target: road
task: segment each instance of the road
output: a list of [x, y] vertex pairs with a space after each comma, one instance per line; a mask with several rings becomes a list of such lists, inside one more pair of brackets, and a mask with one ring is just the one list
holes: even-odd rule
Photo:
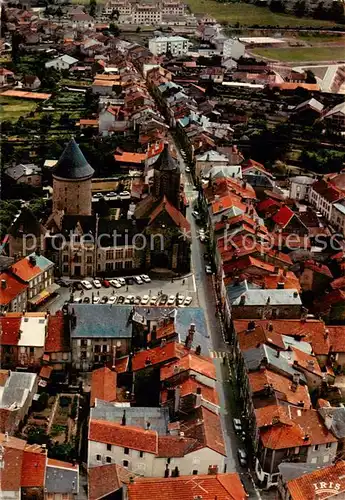
[[225, 342], [222, 331], [222, 326], [219, 319], [216, 315], [216, 298], [212, 276], [205, 274], [205, 264], [203, 256], [206, 250], [205, 246], [198, 238], [198, 228], [195, 218], [191, 215], [193, 207], [197, 200], [198, 193], [194, 188], [193, 181], [191, 175], [185, 171], [185, 163], [173, 136], [169, 139], [174, 143], [183, 178], [185, 194], [189, 202], [186, 215], [191, 227], [192, 243], [191, 247], [192, 269], [195, 278], [197, 298], [200, 306], [204, 311], [208, 329], [210, 333], [213, 350], [210, 355], [213, 356], [217, 374], [217, 390], [220, 402], [220, 413], [222, 421], [227, 454], [226, 467], [226, 472], [237, 472], [241, 477], [250, 498], [261, 498], [260, 493], [255, 487], [250, 472], [240, 466], [237, 456], [238, 447], [243, 447], [243, 443], [235, 433], [232, 422], [232, 418], [241, 416], [236, 411], [236, 404], [231, 386], [228, 365], [223, 363], [223, 356], [230, 351], [229, 345]]

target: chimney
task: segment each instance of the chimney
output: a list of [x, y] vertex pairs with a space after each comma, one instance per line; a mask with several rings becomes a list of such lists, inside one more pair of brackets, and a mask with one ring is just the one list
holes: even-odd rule
[[268, 306], [270, 303], [270, 299], [271, 301], [270, 297], [268, 297], [266, 303]]
[[247, 296], [243, 295], [240, 297], [240, 306], [244, 306], [245, 305], [246, 297]]
[[164, 478], [169, 478], [169, 475], [170, 473], [168, 464], [166, 464], [166, 468], [164, 474]]
[[276, 357], [279, 358], [280, 356], [280, 352], [278, 349], [276, 352]]
[[190, 326], [185, 342], [185, 347], [190, 350], [192, 346], [195, 330], [195, 324], [192, 323]]
[[149, 430], [151, 425], [151, 424], [148, 420], [146, 424], [146, 429]]
[[293, 294], [293, 297], [296, 298], [298, 297], [298, 293], [296, 290]]
[[201, 405], [202, 395], [202, 391], [200, 387], [198, 387], [197, 390], [195, 400], [195, 408], [199, 408]]
[[6, 279], [2, 279], [1, 282], [1, 289], [6, 289], [7, 285], [7, 283]]
[[201, 353], [201, 347], [199, 344], [196, 348], [195, 353], [196, 355], [200, 355]]
[[286, 284], [282, 281], [281, 281], [277, 283], [277, 289], [284, 289], [285, 285]]
[[151, 341], [156, 341], [157, 337], [157, 329], [156, 325], [154, 325], [152, 326], [151, 337]]
[[273, 330], [273, 324], [272, 323], [268, 323], [267, 327], [268, 331], [272, 332]]
[[325, 329], [324, 334], [324, 338], [327, 339], [329, 335], [329, 330], [327, 329]]
[[286, 277], [287, 275], [287, 270], [285, 267], [283, 271], [283, 276]]
[[121, 423], [122, 426], [126, 426], [126, 410], [124, 410]]
[[279, 272], [279, 268], [280, 267], [276, 266], [274, 268], [274, 274], [278, 274]]
[[180, 386], [176, 386], [175, 388], [174, 395], [174, 411], [175, 415], [179, 410], [180, 404], [181, 391], [181, 387]]
[[249, 321], [247, 327], [247, 332], [250, 332], [255, 330], [256, 326], [256, 325], [255, 321]]

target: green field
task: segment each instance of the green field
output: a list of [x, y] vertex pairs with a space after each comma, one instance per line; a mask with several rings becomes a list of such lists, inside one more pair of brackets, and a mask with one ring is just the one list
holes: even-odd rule
[[267, 58], [285, 62], [321, 61], [345, 61], [344, 49], [341, 47], [299, 47], [295, 48], [289, 47], [291, 48], [273, 48], [253, 49], [253, 53]]
[[230, 24], [238, 23], [242, 26], [251, 26], [255, 25], [266, 26], [288, 26], [292, 27], [299, 26], [311, 26], [315, 27], [328, 26], [335, 26], [334, 22], [317, 20], [310, 18], [298, 18], [292, 15], [272, 13], [267, 7], [259, 7], [251, 4], [241, 3], [225, 4], [210, 0], [187, 0], [186, 2], [194, 14], [208, 14], [214, 17], [219, 21], [226, 22]]
[[37, 102], [21, 99], [12, 98], [0, 96], [0, 121], [10, 121], [15, 122], [21, 117], [27, 114], [33, 110], [37, 107]]

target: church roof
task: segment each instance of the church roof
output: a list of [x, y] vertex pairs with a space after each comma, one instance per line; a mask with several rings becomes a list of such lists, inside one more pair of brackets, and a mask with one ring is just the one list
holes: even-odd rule
[[27, 207], [23, 207], [20, 213], [14, 220], [9, 230], [9, 234], [10, 234], [14, 237], [21, 237], [25, 234], [33, 234], [37, 237], [41, 235], [44, 232], [40, 223], [36, 217], [31, 210]]
[[66, 147], [56, 165], [53, 170], [53, 175], [60, 178], [74, 180], [90, 177], [94, 174], [94, 170], [89, 164], [80, 149], [74, 138], [72, 138]]
[[175, 208], [167, 199], [165, 195], [163, 198], [151, 213], [150, 216], [150, 225], [164, 210], [168, 213], [174, 223], [182, 229], [184, 229], [188, 232], [190, 232], [190, 224], [180, 211]]
[[169, 170], [169, 171], [173, 170], [178, 172], [180, 171], [178, 163], [176, 159], [172, 157], [168, 143], [165, 143], [164, 148], [162, 152], [156, 162], [155, 162], [153, 166], [155, 170], [164, 171]]

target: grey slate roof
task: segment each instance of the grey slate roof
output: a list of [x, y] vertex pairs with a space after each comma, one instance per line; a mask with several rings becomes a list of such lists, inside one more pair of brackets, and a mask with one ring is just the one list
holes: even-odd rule
[[50, 494], [57, 493], [55, 494], [59, 494], [78, 493], [78, 470], [74, 470], [65, 468], [52, 466], [48, 463], [46, 468], [45, 487], [47, 493]]
[[53, 169], [53, 175], [60, 178], [72, 180], [82, 179], [90, 177], [94, 174], [94, 170], [89, 164], [84, 156], [73, 137], [67, 145], [56, 165]]
[[166, 435], [169, 421], [169, 408], [149, 407], [120, 407], [97, 399], [97, 406], [90, 409], [90, 418], [104, 420], [121, 423], [125, 409], [126, 415], [126, 425], [139, 426], [137, 427], [146, 428], [148, 421], [150, 424], [150, 430], [156, 431], [161, 435]]
[[37, 375], [33, 373], [15, 372], [11, 372], [9, 377], [6, 382], [1, 394], [0, 401], [0, 408], [7, 408], [15, 404], [19, 407], [24, 406], [25, 401], [33, 387], [37, 378]]
[[282, 463], [278, 465], [279, 472], [281, 473], [284, 482], [292, 480], [302, 476], [302, 475], [311, 473], [318, 469], [322, 468], [322, 466], [316, 464], [298, 463]]
[[132, 325], [128, 320], [132, 307], [130, 306], [114, 306], [107, 304], [71, 304], [68, 308], [70, 315], [74, 309], [76, 320], [75, 328], [71, 328], [71, 337], [74, 338], [132, 338]]
[[345, 407], [329, 407], [327, 408], [320, 408], [318, 411], [320, 415], [325, 422], [326, 427], [333, 432], [337, 439], [345, 439]]
[[163, 171], [169, 170], [180, 171], [178, 163], [171, 155], [170, 151], [169, 150], [169, 144], [165, 143], [164, 149], [157, 160], [154, 164], [154, 169], [158, 170]]

